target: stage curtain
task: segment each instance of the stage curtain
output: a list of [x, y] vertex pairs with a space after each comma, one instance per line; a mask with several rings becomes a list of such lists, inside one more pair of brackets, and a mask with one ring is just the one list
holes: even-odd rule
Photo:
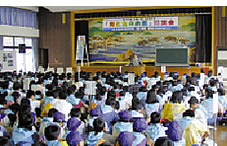
[[4, 6], [0, 7], [0, 25], [6, 25], [22, 27], [37, 28], [38, 28], [37, 21], [37, 16], [36, 12], [34, 12], [26, 10], [16, 8], [8, 7], [2, 7]]
[[209, 15], [196, 15], [196, 49], [195, 54], [196, 57], [195, 62], [207, 63], [211, 62], [212, 54], [212, 17], [209, 13]]
[[32, 51], [33, 65], [33, 71], [38, 71], [38, 39], [36, 38], [32, 38]]

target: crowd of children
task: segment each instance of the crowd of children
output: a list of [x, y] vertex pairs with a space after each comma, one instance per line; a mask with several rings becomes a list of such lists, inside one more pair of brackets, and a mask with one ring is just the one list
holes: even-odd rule
[[113, 145], [120, 146], [144, 146], [148, 145], [161, 146], [186, 146], [199, 145], [206, 142], [209, 132], [208, 125], [212, 125], [216, 121], [215, 114], [213, 114], [214, 101], [213, 97], [218, 96], [218, 112], [220, 116], [224, 115], [227, 108], [227, 101], [223, 87], [221, 82], [209, 72], [207, 77], [203, 72], [199, 73], [192, 73], [191, 76], [185, 74], [181, 77], [175, 72], [166, 73], [162, 81], [157, 71], [153, 76], [149, 77], [145, 71], [140, 76], [136, 75], [134, 79], [135, 83], [130, 85], [128, 73], [113, 72], [109, 73], [103, 72], [98, 72], [94, 75], [88, 72], [82, 72], [73, 74], [69, 73], [60, 75], [51, 72], [43, 73], [28, 73], [4, 72], [0, 73], [0, 144], [3, 146], [46, 146], [82, 146], [86, 145], [91, 146], [109, 146]]

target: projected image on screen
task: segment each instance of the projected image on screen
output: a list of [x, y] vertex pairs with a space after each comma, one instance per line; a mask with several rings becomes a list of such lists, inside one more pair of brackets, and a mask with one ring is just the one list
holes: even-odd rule
[[162, 65], [171, 66], [188, 66], [189, 61], [188, 58], [188, 48], [157, 48], [156, 51], [156, 65], [158, 66]]

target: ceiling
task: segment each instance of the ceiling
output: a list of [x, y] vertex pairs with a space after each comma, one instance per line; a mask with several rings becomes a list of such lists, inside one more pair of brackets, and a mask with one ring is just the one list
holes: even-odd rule
[[[103, 9], [118, 8], [122, 8], [131, 7], [129, 6], [43, 6], [47, 9], [52, 12], [61, 12], [76, 11], [84, 10], [99, 9]], [[15, 6], [18, 8], [29, 10], [33, 11], [38, 12], [38, 8], [40, 7], [36, 6]]]

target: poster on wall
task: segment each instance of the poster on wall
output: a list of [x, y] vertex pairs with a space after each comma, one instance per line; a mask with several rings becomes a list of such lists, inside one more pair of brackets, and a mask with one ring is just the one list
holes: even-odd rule
[[16, 70], [16, 61], [15, 63], [16, 57], [16, 51], [0, 51], [0, 60], [1, 64], [2, 68], [1, 66], [1, 71], [12, 71]]
[[[114, 26], [115, 29], [117, 25], [123, 25], [123, 21], [127, 21], [127, 27], [135, 29], [136, 28], [142, 28], [143, 23], [143, 18], [140, 23], [140, 27], [135, 24], [137, 18], [128, 18], [116, 19], [115, 21], [111, 21], [114, 19], [92, 20], [89, 21], [89, 46], [90, 62], [129, 62], [133, 55], [134, 54], [141, 58], [144, 63], [149, 62], [156, 62], [156, 48], [166, 47], [181, 48], [185, 47], [189, 48], [190, 57], [190, 61], [194, 62], [196, 51], [196, 41], [195, 20], [196, 22], [195, 16], [179, 16], [174, 20], [175, 17], [160, 17], [160, 21], [165, 20], [167, 24], [174, 24], [178, 29], [170, 29], [171, 27], [170, 25], [168, 29], [155, 29], [151, 30], [147, 28], [144, 30], [123, 30], [117, 31], [116, 29], [104, 31], [111, 28], [110, 26]], [[159, 17], [148, 17], [144, 19], [151, 22], [144, 23], [144, 25], [146, 24], [150, 27], [156, 27], [154, 23], [150, 25], [149, 23], [158, 19]], [[129, 22], [133, 22], [133, 26], [129, 26]], [[117, 23], [117, 21], [122, 21], [121, 23]], [[110, 22], [114, 22], [114, 24], [110, 24]], [[169, 21], [173, 19], [173, 22]]]
[[174, 16], [176, 17], [150, 17], [132, 18], [126, 18], [108, 19], [103, 19], [103, 31], [130, 31], [149, 30], [177, 30], [178, 28], [178, 17]]

